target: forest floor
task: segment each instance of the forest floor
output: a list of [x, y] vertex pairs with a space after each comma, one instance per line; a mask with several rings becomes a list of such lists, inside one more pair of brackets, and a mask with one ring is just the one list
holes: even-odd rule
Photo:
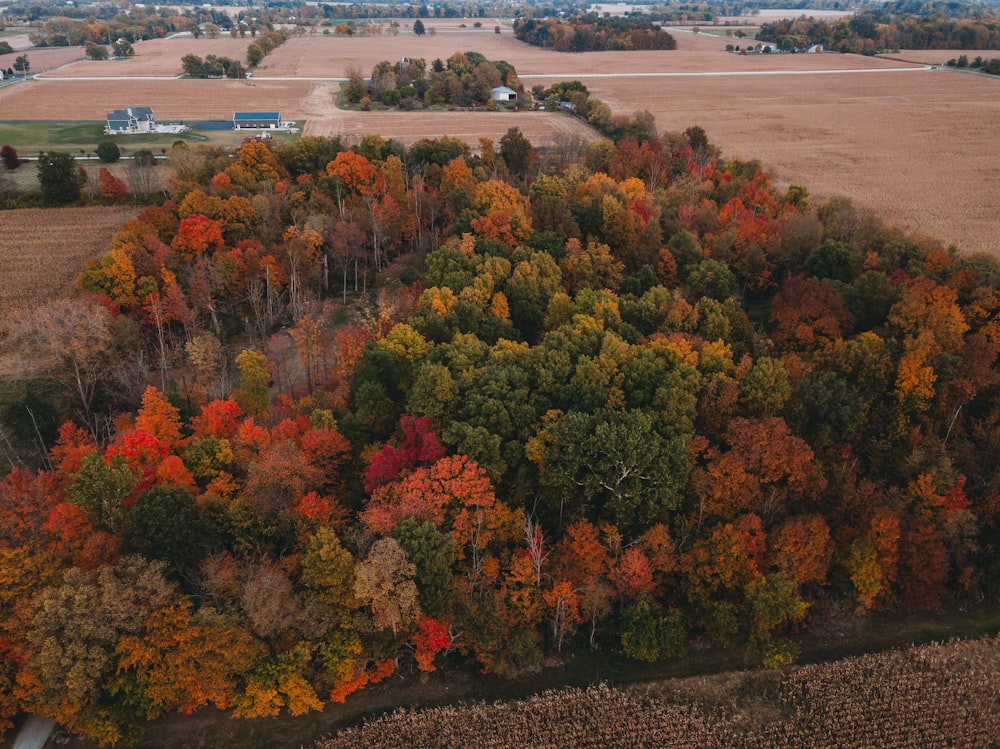
[[[606, 683], [615, 686], [695, 676], [716, 677], [724, 682], [734, 673], [750, 669], [740, 648], [718, 649], [691, 643], [688, 655], [679, 660], [650, 664], [629, 661], [613, 650], [575, 654], [560, 661], [550, 660], [542, 670], [509, 680], [480, 675], [474, 668], [430, 674], [397, 674], [383, 683], [351, 695], [345, 704], [328, 705], [324, 711], [297, 717], [286, 716], [239, 721], [218, 710], [203, 710], [192, 716], [172, 715], [150, 723], [137, 749], [295, 749], [309, 746], [322, 737], [401, 707], [420, 708], [463, 703], [505, 701], [532, 696], [546, 690]], [[821, 625], [795, 639], [802, 650], [798, 663], [829, 662], [856, 655], [957, 638], [977, 638], [1000, 634], [1000, 608], [994, 607], [906, 617], [875, 613], [861, 619], [846, 611], [826, 611]], [[96, 749], [96, 744], [74, 739], [69, 745], [81, 749]]]

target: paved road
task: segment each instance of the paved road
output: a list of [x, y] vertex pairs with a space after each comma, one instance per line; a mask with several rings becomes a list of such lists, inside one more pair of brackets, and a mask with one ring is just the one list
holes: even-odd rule
[[52, 720], [33, 715], [26, 720], [14, 744], [12, 749], [42, 749], [53, 731], [55, 724]]

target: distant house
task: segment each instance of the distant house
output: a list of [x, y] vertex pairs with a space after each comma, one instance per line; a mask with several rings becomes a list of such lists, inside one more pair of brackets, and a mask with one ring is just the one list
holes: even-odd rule
[[491, 89], [491, 97], [493, 101], [501, 102], [516, 101], [517, 99], [517, 91], [505, 86], [502, 86]]
[[824, 49], [822, 44], [814, 44], [807, 48], [807, 53], [814, 54], [823, 53]]
[[233, 126], [235, 130], [246, 129], [275, 129], [281, 126], [280, 112], [236, 112], [233, 117]]
[[123, 109], [115, 110], [107, 115], [105, 132], [109, 134], [129, 134], [154, 132], [156, 125], [155, 117], [150, 107], [131, 107]]

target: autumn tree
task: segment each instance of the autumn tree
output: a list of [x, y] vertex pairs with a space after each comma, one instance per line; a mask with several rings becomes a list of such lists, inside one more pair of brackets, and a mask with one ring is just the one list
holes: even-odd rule
[[100, 197], [110, 202], [118, 202], [124, 199], [128, 194], [128, 188], [125, 182], [115, 177], [108, 171], [106, 167], [101, 167], [98, 174], [98, 190]]
[[415, 617], [417, 609], [417, 589], [413, 579], [416, 570], [397, 541], [389, 536], [376, 541], [363, 561], [358, 562], [355, 568], [355, 595], [373, 616], [375, 626], [381, 629], [390, 628], [394, 636]]
[[31, 677], [27, 703], [34, 710], [51, 716], [71, 729], [105, 743], [113, 743], [134, 732], [130, 724], [138, 717], [133, 711], [116, 709], [114, 701], [108, 701], [118, 668], [116, 649], [121, 638], [141, 634], [147, 617], [175, 601], [176, 591], [163, 576], [162, 565], [131, 556], [115, 567], [105, 567], [97, 573], [85, 573], [73, 568], [67, 572], [62, 585], [46, 589], [40, 593], [28, 638], [35, 650], [26, 668]]

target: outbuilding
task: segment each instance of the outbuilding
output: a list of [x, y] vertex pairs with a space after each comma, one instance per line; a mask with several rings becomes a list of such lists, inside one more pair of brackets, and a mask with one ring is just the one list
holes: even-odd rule
[[281, 125], [280, 112], [235, 112], [233, 119], [233, 127], [238, 130], [243, 129], [278, 129]]
[[509, 87], [503, 86], [502, 86], [491, 89], [491, 97], [493, 101], [502, 102], [517, 101], [517, 92]]

